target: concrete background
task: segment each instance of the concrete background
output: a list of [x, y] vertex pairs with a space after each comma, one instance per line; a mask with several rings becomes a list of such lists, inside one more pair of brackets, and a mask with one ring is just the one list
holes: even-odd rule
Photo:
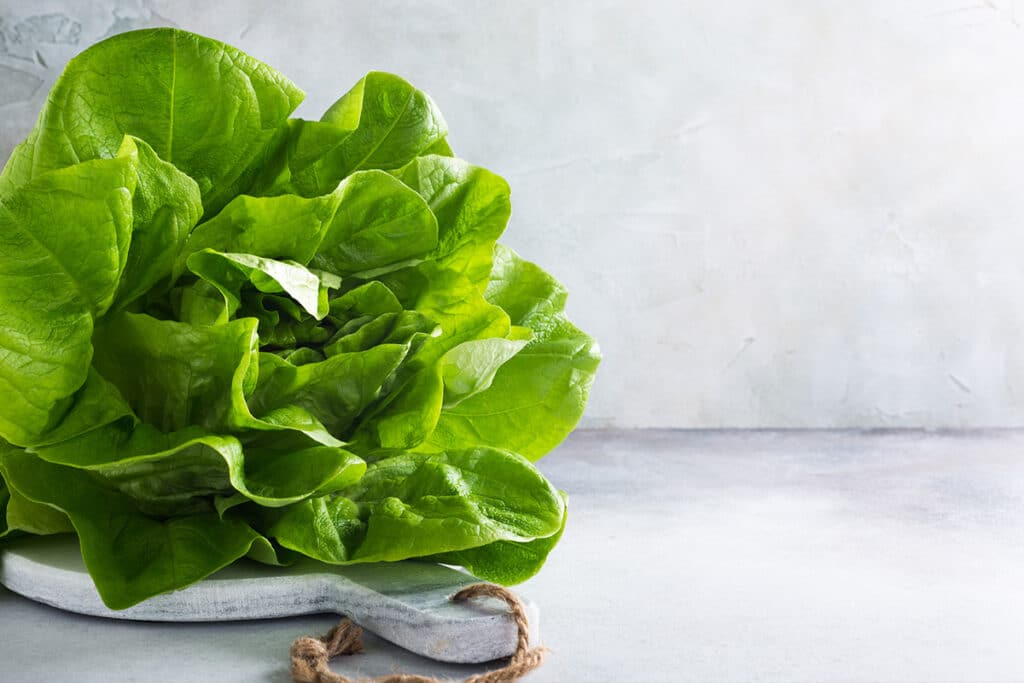
[[514, 218], [505, 241], [553, 272], [571, 288], [570, 313], [600, 340], [606, 357], [585, 422], [586, 426], [669, 427], [1024, 426], [1023, 238], [1024, 180], [1024, 8], [1011, 1], [929, 0], [820, 0], [661, 2], [421, 2], [257, 1], [0, 0], [0, 155], [28, 132], [53, 80], [69, 57], [103, 36], [143, 26], [176, 25], [230, 42], [284, 72], [309, 93], [298, 114], [312, 119], [370, 68], [397, 71], [431, 94], [445, 111], [458, 154], [507, 176], [514, 190]]

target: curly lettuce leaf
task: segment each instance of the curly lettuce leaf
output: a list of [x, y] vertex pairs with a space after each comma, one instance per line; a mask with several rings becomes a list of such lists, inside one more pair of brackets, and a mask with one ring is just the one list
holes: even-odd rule
[[354, 484], [365, 472], [365, 462], [340, 447], [290, 445], [284, 449], [250, 444], [244, 448], [238, 438], [226, 435], [215, 435], [195, 427], [165, 434], [146, 424], [132, 426], [111, 425], [53, 446], [34, 449], [34, 453], [47, 462], [90, 471], [113, 488], [133, 498], [140, 509], [156, 514], [171, 515], [204, 508], [202, 504], [213, 496], [232, 496], [235, 492], [265, 507], [281, 507], [313, 496], [326, 494]]
[[118, 155], [133, 155], [137, 157], [138, 179], [132, 199], [132, 235], [123, 274], [118, 284], [115, 307], [124, 307], [170, 278], [173, 266], [191, 230], [202, 215], [202, 206], [199, 188], [195, 181], [172, 164], [161, 159], [148, 144], [137, 138], [125, 137]]
[[566, 293], [561, 285], [537, 266], [523, 260], [508, 248], [500, 247], [496, 252], [494, 271], [487, 293], [488, 299], [504, 309], [515, 324], [531, 329], [535, 338], [496, 371], [488, 388], [442, 411], [424, 449], [444, 449], [466, 444], [507, 447], [534, 461], [542, 457], [564, 440], [580, 419], [601, 357], [596, 342], [569, 322], [563, 312]]
[[344, 178], [360, 170], [397, 168], [425, 153], [451, 153], [445, 141], [447, 126], [438, 108], [429, 97], [398, 76], [381, 72], [370, 72], [327, 110], [320, 121], [290, 120], [284, 144], [256, 183], [252, 193], [265, 195], [290, 194], [311, 197], [332, 192]]
[[137, 180], [136, 166], [130, 156], [87, 162], [39, 176], [0, 202], [0, 387], [7, 398], [0, 419], [0, 436], [12, 443], [29, 445], [56, 426], [70, 407], [73, 394], [86, 382], [92, 353], [91, 336], [95, 318], [105, 313], [112, 303], [127, 259], [132, 219], [132, 196]]
[[67, 516], [59, 510], [44, 504], [35, 502], [14, 491], [8, 491], [8, 502], [6, 510], [6, 524], [12, 529], [25, 533], [36, 535], [52, 535], [74, 532], [74, 528]]
[[187, 586], [247, 555], [254, 544], [267, 542], [245, 522], [236, 518], [222, 518], [214, 513], [159, 519], [143, 514], [129, 497], [100, 485], [87, 472], [50, 463], [17, 449], [8, 447], [0, 450], [0, 470], [11, 489], [33, 503], [48, 506], [66, 515], [79, 538], [83, 559], [104, 603], [112, 609], [124, 609], [152, 596]]
[[526, 542], [559, 534], [564, 518], [564, 501], [550, 483], [522, 457], [495, 449], [481, 448], [472, 450], [431, 454], [406, 454], [371, 464], [360, 483], [337, 496], [313, 499], [281, 509], [264, 511], [260, 528], [282, 546], [326, 562], [340, 564], [398, 560], [474, 548], [498, 542]]
[[170, 27], [120, 34], [92, 46], [70, 61], [52, 89], [32, 135], [16, 149], [0, 177], [0, 195], [42, 174], [87, 160], [114, 157], [126, 133], [142, 139], [165, 161], [173, 164], [197, 183], [205, 212], [210, 216], [250, 185], [273, 150], [289, 114], [297, 107], [305, 95], [284, 76], [244, 53], [223, 43]]
[[409, 349], [408, 344], [381, 344], [365, 351], [337, 354], [320, 361], [297, 366], [274, 354], [260, 353], [260, 377], [249, 402], [257, 413], [268, 413], [285, 406], [297, 406], [309, 412], [334, 435], [344, 435], [361, 412], [376, 399], [389, 376], [399, 367]]
[[341, 442], [329, 433], [318, 419], [298, 405], [279, 406], [257, 416], [250, 409], [246, 399], [256, 388], [259, 377], [257, 322], [254, 318], [243, 318], [219, 325], [200, 326], [158, 319], [142, 314], [121, 313], [107, 318], [95, 332], [97, 351], [94, 360], [97, 369], [117, 387], [139, 418], [163, 431], [175, 431], [198, 425], [212, 432], [229, 432], [241, 430], [294, 430], [326, 446], [341, 446]]
[[[558, 532], [550, 536], [538, 538], [528, 541], [498, 541], [473, 548], [442, 553], [426, 558], [441, 563], [461, 566], [475, 576], [484, 580], [506, 585], [522, 583], [537, 574], [560, 539], [564, 532], [568, 516], [568, 507], [564, 511], [562, 523]], [[567, 501], [566, 495], [562, 493], [563, 500]]]
[[329, 310], [328, 290], [340, 288], [341, 278], [328, 273], [316, 273], [297, 263], [270, 259], [244, 253], [227, 253], [206, 249], [188, 256], [187, 264], [190, 271], [217, 289], [224, 301], [224, 307], [217, 317], [216, 322], [226, 322], [235, 315], [241, 304], [241, 293], [244, 285], [251, 284], [259, 291], [266, 293], [285, 292], [307, 312], [318, 320], [326, 316]]

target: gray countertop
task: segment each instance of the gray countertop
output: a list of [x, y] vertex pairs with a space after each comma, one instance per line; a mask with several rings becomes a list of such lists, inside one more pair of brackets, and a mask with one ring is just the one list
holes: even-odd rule
[[[578, 433], [540, 465], [552, 480], [571, 494], [569, 528], [541, 575], [520, 587], [541, 606], [544, 642], [554, 652], [530, 681], [1024, 681], [1024, 432], [799, 432], [588, 431]], [[288, 649], [295, 636], [325, 632], [338, 618], [326, 615], [267, 621], [194, 625], [118, 622], [67, 614], [27, 601], [0, 588], [0, 678], [11, 681], [60, 679], [75, 681], [288, 681]], [[365, 676], [401, 671], [463, 677], [484, 668], [437, 665], [367, 635], [367, 653], [333, 661], [336, 671]]]

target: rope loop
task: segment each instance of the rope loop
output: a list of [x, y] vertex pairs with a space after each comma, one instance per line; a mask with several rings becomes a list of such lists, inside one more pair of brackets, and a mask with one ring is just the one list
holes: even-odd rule
[[[291, 648], [291, 670], [293, 683], [445, 683], [441, 679], [413, 674], [395, 674], [357, 681], [345, 677], [330, 670], [328, 662], [332, 657], [363, 652], [362, 629], [349, 619], [345, 618], [321, 638], [306, 636], [296, 639]], [[508, 605], [517, 628], [517, 648], [505, 667], [466, 678], [464, 683], [512, 683], [543, 664], [547, 651], [544, 647], [529, 648], [529, 625], [524, 606], [518, 596], [506, 588], [494, 584], [480, 583], [465, 587], [450, 597], [452, 601], [459, 602], [482, 597], [492, 597], [502, 600]]]

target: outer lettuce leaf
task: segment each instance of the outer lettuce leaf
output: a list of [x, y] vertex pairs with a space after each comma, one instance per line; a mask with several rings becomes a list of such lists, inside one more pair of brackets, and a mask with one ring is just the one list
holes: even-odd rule
[[365, 523], [360, 519], [358, 505], [343, 496], [326, 496], [312, 499], [288, 507], [281, 511], [247, 510], [248, 516], [256, 519], [255, 526], [281, 546], [314, 559], [334, 564], [352, 563], [352, 556], [367, 532]]
[[[551, 551], [559, 541], [565, 529], [569, 509], [566, 507], [561, 527], [557, 533], [550, 536], [523, 542], [509, 541], [500, 541], [470, 549], [443, 553], [427, 558], [437, 562], [461, 566], [474, 575], [484, 580], [506, 585], [522, 583], [535, 575], [542, 567]], [[566, 499], [564, 492], [561, 496]]]
[[221, 519], [215, 512], [160, 520], [143, 515], [130, 498], [101, 486], [86, 472], [53, 464], [15, 449], [0, 450], [0, 470], [11, 489], [30, 501], [57, 509], [69, 518], [79, 538], [84, 562], [105, 604], [112, 609], [124, 609], [154, 595], [184, 587], [209, 575], [248, 554], [254, 543], [267, 543], [244, 522], [236, 518]]
[[388, 459], [370, 466], [360, 483], [339, 497], [314, 499], [276, 511], [265, 511], [262, 526], [266, 534], [284, 546], [323, 561], [338, 564], [397, 560], [468, 549], [501, 541], [524, 542], [559, 534], [564, 517], [564, 501], [546, 479], [521, 457], [493, 449], [482, 448], [468, 451], [432, 454], [409, 454]]
[[457, 445], [472, 444], [508, 447], [532, 460], [539, 459], [564, 440], [581, 417], [600, 358], [597, 343], [569, 322], [562, 312], [566, 292], [553, 278], [532, 263], [525, 262], [509, 249], [502, 247], [497, 251], [492, 282], [488, 289], [488, 298], [506, 308], [514, 323], [532, 329], [536, 338], [498, 369], [488, 389], [442, 411], [435, 428], [423, 448], [444, 450]]
[[236, 491], [246, 498], [266, 507], [280, 507], [316, 495], [323, 495], [354, 484], [366, 469], [362, 460], [341, 448], [316, 445], [283, 449], [249, 446], [244, 449], [236, 437], [210, 434], [199, 428], [189, 428], [178, 432], [162, 433], [147, 424], [131, 427], [109, 426], [57, 445], [36, 449], [36, 454], [47, 462], [92, 471], [112, 487], [134, 499], [140, 509], [152, 514], [167, 515], [210, 508], [209, 499], [213, 495], [230, 496]]
[[69, 519], [63, 512], [47, 505], [29, 500], [15, 491], [9, 491], [9, 500], [6, 511], [6, 522], [10, 528], [26, 533], [37, 535], [51, 535], [65, 533], [73, 533], [74, 529]]
[[210, 216], [249, 186], [269, 155], [288, 116], [303, 99], [303, 93], [285, 77], [249, 56], [221, 42], [176, 29], [165, 28], [123, 33], [98, 43], [71, 60], [52, 89], [32, 135], [16, 149], [0, 177], [0, 195], [47, 171], [71, 166], [83, 160], [114, 157], [126, 133], [145, 140], [159, 156], [193, 178], [201, 191], [205, 210]]
[[0, 416], [0, 436], [14, 444], [30, 445], [57, 424], [72, 403], [72, 395], [84, 384], [89, 371], [93, 320], [111, 306], [128, 253], [132, 218], [132, 196], [137, 180], [136, 167], [131, 156], [88, 162], [42, 175], [0, 202], [0, 386], [6, 401]]
[[326, 111], [320, 121], [344, 128], [354, 127], [353, 133], [337, 148], [332, 151], [332, 160], [340, 164], [336, 168], [349, 168], [346, 174], [363, 169], [387, 169], [399, 167], [442, 140], [447, 133], [447, 126], [439, 110], [429, 96], [396, 75], [382, 72], [370, 72]]

